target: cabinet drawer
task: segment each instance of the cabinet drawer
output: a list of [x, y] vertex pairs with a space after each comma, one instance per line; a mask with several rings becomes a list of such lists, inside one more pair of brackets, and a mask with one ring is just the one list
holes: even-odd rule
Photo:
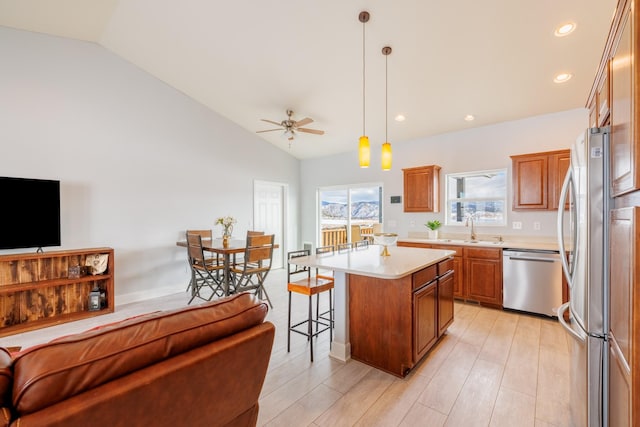
[[465, 257], [481, 259], [501, 259], [501, 249], [497, 248], [498, 249], [488, 248], [464, 248]]
[[452, 270], [453, 270], [453, 258], [449, 258], [438, 263], [437, 266], [437, 273], [438, 277], [441, 277], [448, 272]]
[[412, 280], [412, 284], [414, 290], [434, 280], [437, 276], [437, 265], [435, 264], [421, 270], [417, 272], [413, 273]]
[[454, 256], [463, 256], [463, 248], [462, 246], [444, 245], [432, 245], [430, 246], [434, 249], [451, 250], [456, 252]]

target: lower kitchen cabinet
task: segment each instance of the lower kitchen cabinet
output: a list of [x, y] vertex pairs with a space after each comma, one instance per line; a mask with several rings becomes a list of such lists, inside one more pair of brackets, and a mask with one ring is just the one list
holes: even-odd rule
[[439, 277], [438, 282], [438, 335], [442, 335], [453, 321], [454, 319], [454, 289], [455, 277], [458, 273], [453, 271], [448, 271], [443, 277]]
[[493, 307], [502, 307], [502, 248], [472, 247], [451, 245], [407, 242], [398, 242], [398, 246], [452, 250], [456, 252], [453, 258], [453, 268], [455, 272], [452, 285], [453, 296], [458, 299], [471, 300]]
[[438, 285], [437, 280], [435, 280], [414, 293], [413, 297], [414, 323], [413, 327], [414, 331], [414, 360], [420, 360], [433, 345], [436, 341], [438, 337], [438, 295], [437, 297]]
[[467, 297], [473, 300], [490, 305], [498, 306], [502, 307], [502, 264], [501, 249], [497, 248], [464, 248], [464, 256]]
[[435, 344], [453, 321], [453, 280], [455, 276], [452, 259], [448, 259], [398, 279], [383, 279], [352, 274], [349, 275], [349, 329], [352, 358], [371, 365], [395, 375], [403, 377], [420, 361]]

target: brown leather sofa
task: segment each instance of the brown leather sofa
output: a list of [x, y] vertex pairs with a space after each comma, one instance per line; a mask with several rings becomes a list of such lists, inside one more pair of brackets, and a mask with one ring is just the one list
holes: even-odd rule
[[257, 423], [259, 397], [267, 370], [276, 327], [264, 320], [268, 309], [266, 304], [246, 293], [204, 304], [170, 311], [156, 312], [96, 328], [79, 334], [62, 337], [45, 344], [32, 347], [12, 356], [5, 349], [0, 349], [0, 425], [21, 427], [36, 426], [172, 426], [251, 426]]

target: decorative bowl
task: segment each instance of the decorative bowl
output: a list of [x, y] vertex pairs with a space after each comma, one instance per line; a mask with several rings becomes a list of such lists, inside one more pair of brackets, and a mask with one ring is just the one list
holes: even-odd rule
[[388, 251], [387, 246], [396, 244], [398, 237], [397, 233], [374, 233], [374, 243], [380, 245], [384, 246], [381, 256], [389, 256], [390, 254]]

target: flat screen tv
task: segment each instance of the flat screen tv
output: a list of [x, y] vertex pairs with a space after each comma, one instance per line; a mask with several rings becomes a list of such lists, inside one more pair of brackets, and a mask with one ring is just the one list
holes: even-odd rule
[[2, 203], [0, 210], [0, 249], [37, 248], [52, 246], [60, 246], [61, 242], [60, 221], [60, 182], [56, 180], [28, 179], [24, 178], [0, 177], [0, 199]]

